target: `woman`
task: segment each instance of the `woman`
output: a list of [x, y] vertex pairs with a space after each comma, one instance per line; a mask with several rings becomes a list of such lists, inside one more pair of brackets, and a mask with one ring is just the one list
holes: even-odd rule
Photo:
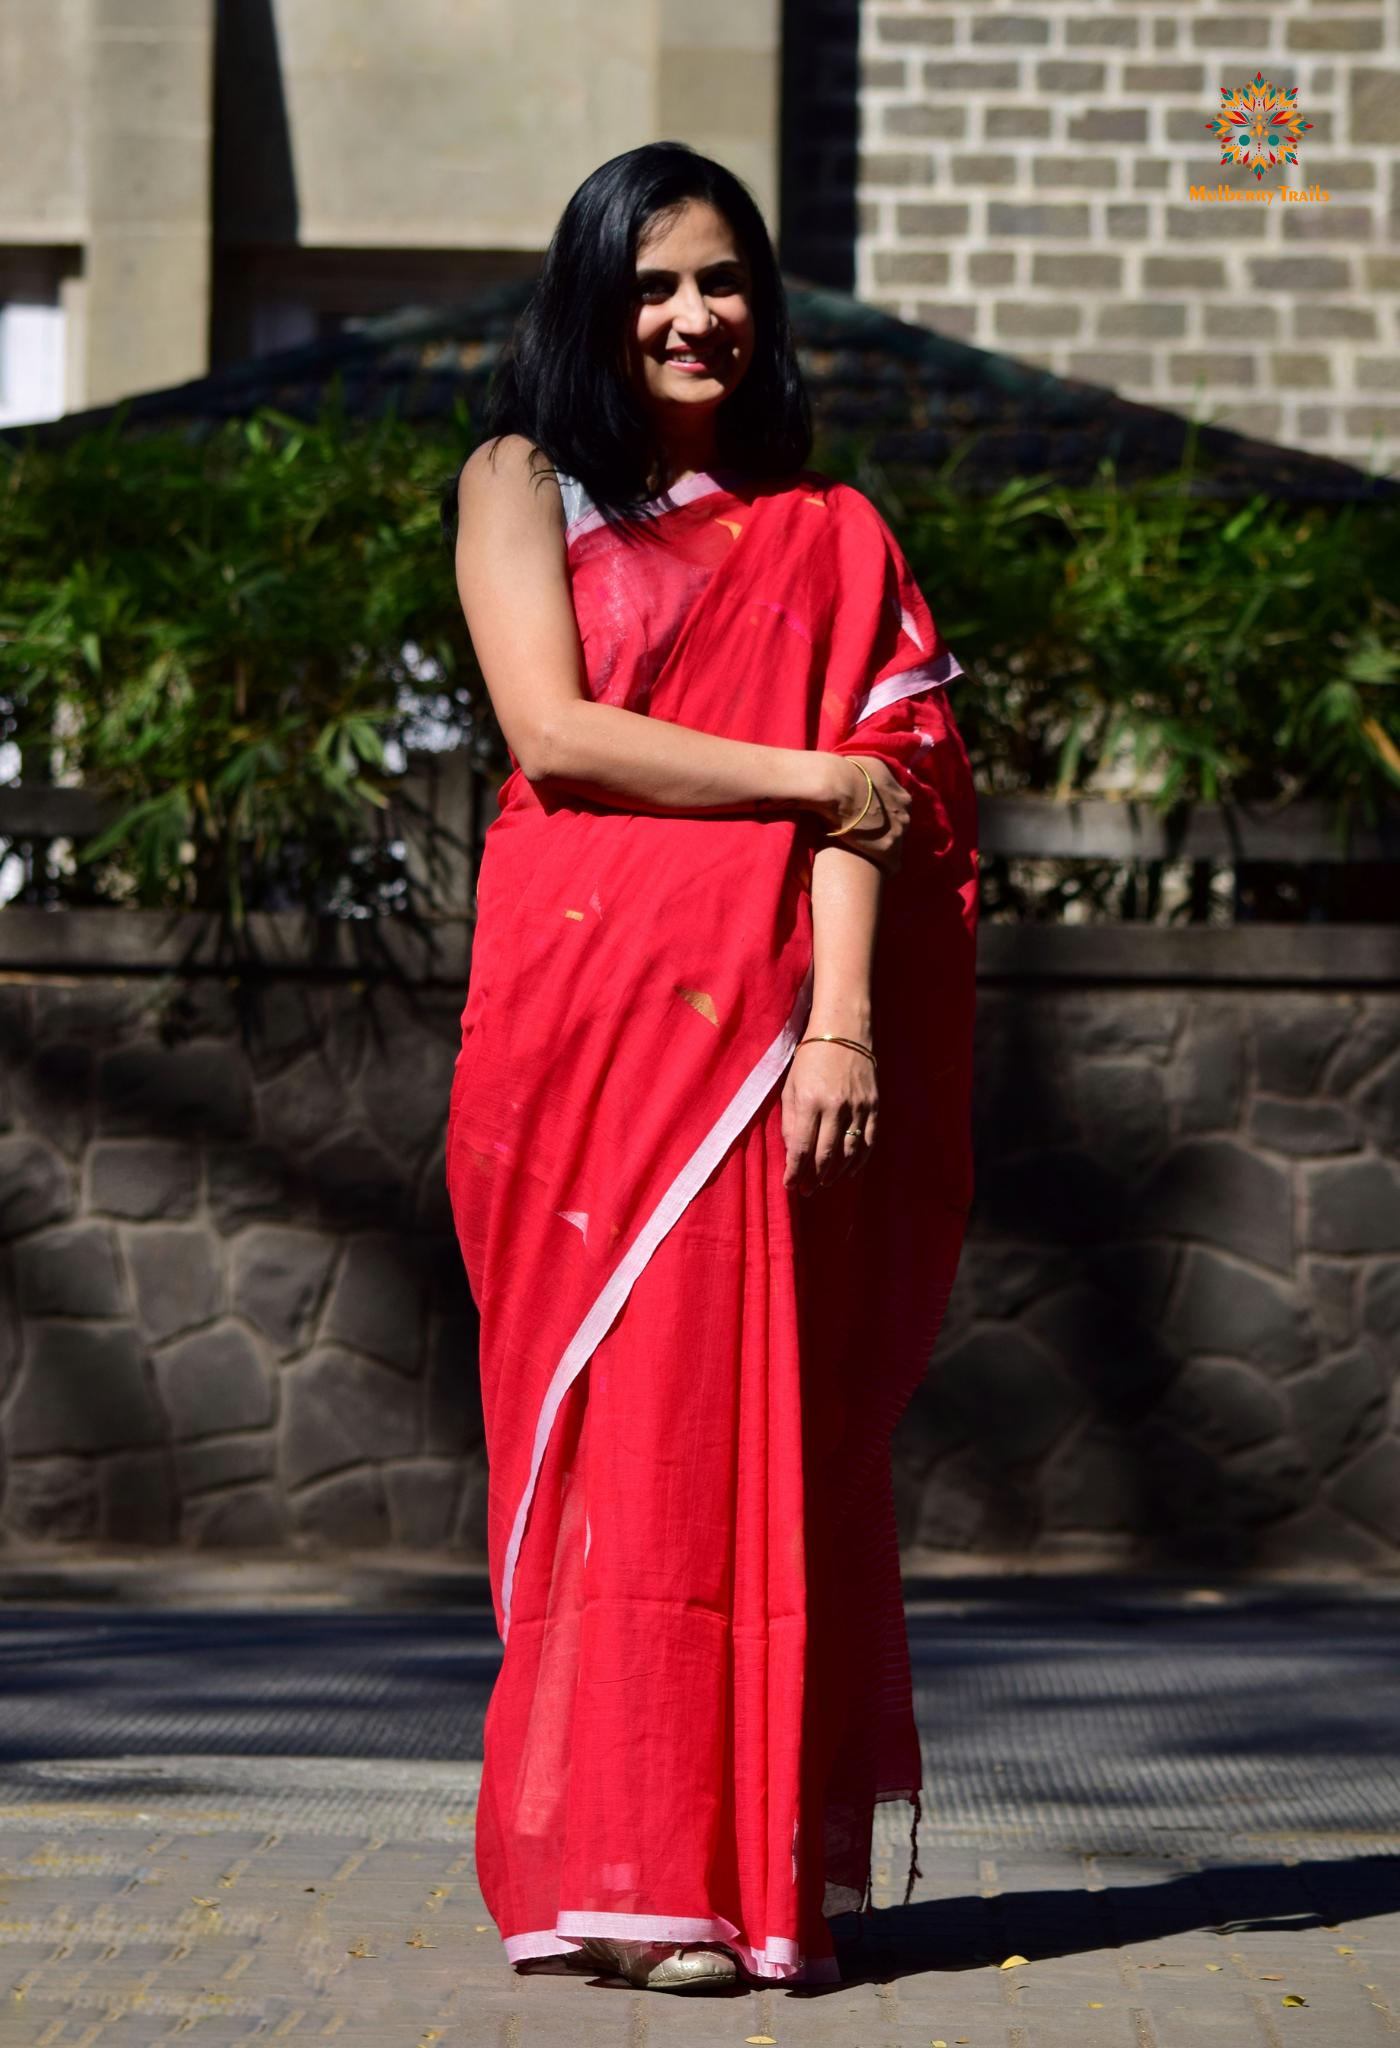
[[874, 1802], [916, 1796], [920, 1779], [891, 1504], [888, 1434], [924, 1369], [953, 1276], [970, 1188], [967, 1117], [976, 879], [971, 781], [941, 687], [957, 671], [887, 531], [863, 497], [802, 470], [810, 439], [777, 270], [754, 202], [720, 165], [663, 143], [605, 164], [568, 204], [498, 389], [494, 437], [459, 479], [458, 585], [485, 679], [515, 763], [482, 865], [475, 953], [451, 1114], [447, 1169], [463, 1250], [481, 1316], [493, 1586], [506, 1653], [489, 1714], [477, 1837], [480, 1881], [515, 1964], [568, 1955], [656, 1989], [715, 1989], [747, 1976], [818, 1981], [837, 1976], [824, 1912], [855, 1908], [866, 1894]]

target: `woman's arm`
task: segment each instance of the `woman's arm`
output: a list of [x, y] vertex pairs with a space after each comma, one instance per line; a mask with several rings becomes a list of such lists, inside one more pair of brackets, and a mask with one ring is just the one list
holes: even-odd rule
[[882, 883], [881, 871], [867, 859], [833, 844], [820, 849], [815, 856], [812, 889], [814, 965], [813, 1004], [803, 1043], [794, 1055], [782, 1098], [783, 1133], [787, 1154], [785, 1186], [806, 1193], [864, 1165], [873, 1139], [878, 1108], [877, 1070], [870, 1059], [839, 1044], [810, 1042], [830, 1033], [868, 1047], [872, 1044], [871, 979]]
[[[761, 805], [795, 806], [817, 812], [834, 828], [852, 823], [867, 801], [867, 783], [852, 757], [734, 741], [588, 700], [582, 690], [580, 647], [567, 576], [562, 502], [557, 482], [525, 440], [514, 435], [477, 450], [465, 466], [459, 488], [458, 586], [473, 642], [506, 741], [528, 780], [673, 811], [746, 809]], [[896, 775], [874, 757], [866, 764], [878, 799], [855, 839], [865, 857], [895, 863], [909, 811], [908, 798]]]

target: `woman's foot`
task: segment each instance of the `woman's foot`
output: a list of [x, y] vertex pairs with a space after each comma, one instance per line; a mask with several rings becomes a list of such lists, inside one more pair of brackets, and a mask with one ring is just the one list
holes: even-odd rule
[[679, 1947], [660, 1943], [629, 1943], [590, 1938], [583, 1942], [583, 1954], [604, 1973], [623, 1977], [636, 1988], [685, 1993], [705, 1993], [727, 1990], [736, 1984], [738, 1975], [734, 1958], [725, 1950], [700, 1946]]

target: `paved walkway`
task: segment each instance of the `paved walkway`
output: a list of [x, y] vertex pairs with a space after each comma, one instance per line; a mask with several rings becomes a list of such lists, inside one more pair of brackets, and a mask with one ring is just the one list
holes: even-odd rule
[[908, 1848], [902, 1808], [880, 1816], [873, 1915], [841, 1926], [842, 1986], [686, 2002], [564, 1974], [518, 1979], [504, 1966], [471, 1872], [477, 1737], [496, 1652], [481, 1613], [150, 1613], [0, 1609], [0, 2048], [144, 2048], [187, 2036], [208, 2048], [257, 2039], [425, 2048], [740, 2044], [768, 2037], [788, 2048], [1196, 2048], [1350, 2047], [1400, 2033], [1400, 1603], [1388, 1598], [1203, 1588], [960, 1587], [911, 1603], [910, 1625], [931, 1792], [913, 1903], [900, 1907]]

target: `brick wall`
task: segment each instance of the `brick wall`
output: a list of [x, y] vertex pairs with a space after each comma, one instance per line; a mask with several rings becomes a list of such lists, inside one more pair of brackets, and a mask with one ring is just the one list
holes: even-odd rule
[[[858, 189], [857, 292], [905, 318], [1118, 390], [1130, 397], [1388, 470], [1400, 462], [1400, 5], [1379, 0], [942, 0], [864, 0], [861, 36], [861, 153]], [[1220, 87], [1245, 85], [1259, 69], [1274, 84], [1297, 87], [1302, 115], [1312, 122], [1296, 166], [1265, 173], [1264, 188], [1322, 186], [1329, 203], [1214, 203], [1190, 200], [1190, 185], [1260, 189], [1253, 172], [1223, 171], [1206, 122], [1218, 111]]]

